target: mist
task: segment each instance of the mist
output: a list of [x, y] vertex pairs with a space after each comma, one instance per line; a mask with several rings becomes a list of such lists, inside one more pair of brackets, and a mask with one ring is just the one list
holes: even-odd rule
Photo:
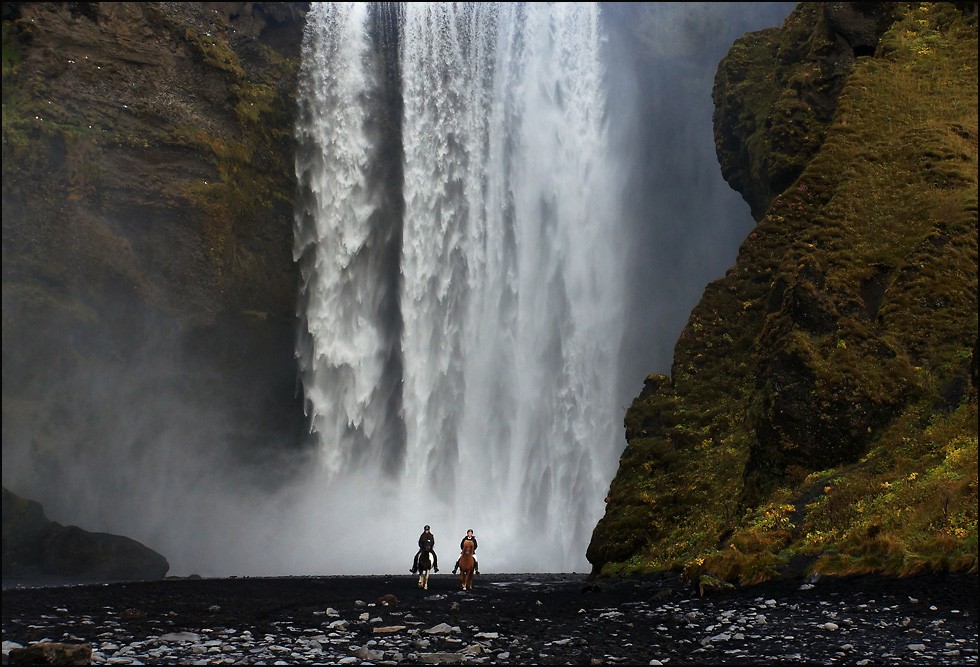
[[738, 247], [754, 226], [747, 203], [723, 180], [714, 149], [711, 90], [717, 65], [735, 40], [748, 32], [781, 25], [796, 3], [684, 3], [612, 3], [605, 5], [611, 34], [610, 51], [610, 122], [614, 129], [614, 141], [629, 173], [622, 201], [632, 252], [629, 258], [629, 321], [621, 350], [621, 398], [624, 411], [643, 386], [643, 379], [651, 373], [670, 374], [674, 345], [707, 284], [723, 275], [734, 262]]
[[[240, 446], [253, 426], [235, 403], [240, 386], [207, 370], [187, 340], [175, 336], [154, 314], [137, 312], [112, 335], [127, 337], [132, 357], [95, 366], [65, 366], [65, 374], [20, 390], [4, 385], [3, 484], [14, 492], [42, 503], [49, 518], [89, 530], [123, 534], [138, 540], [167, 557], [173, 575], [248, 576], [407, 573], [423, 524], [432, 524], [443, 571], [451, 569], [459, 540], [470, 527], [476, 531], [482, 572], [581, 571], [589, 567], [583, 554], [623, 446], [622, 415], [649, 373], [669, 373], [675, 341], [708, 282], [723, 275], [753, 224], [747, 204], [722, 180], [713, 145], [711, 88], [717, 64], [736, 38], [749, 31], [781, 24], [794, 3], [609, 3], [601, 6], [606, 99], [604, 130], [610, 151], [608, 191], [601, 194], [616, 226], [617, 252], [589, 279], [617, 280], [619, 311], [616, 337], [609, 399], [595, 419], [612, 422], [614, 432], [591, 446], [537, 454], [542, 463], [539, 516], [529, 523], [529, 504], [510, 500], [524, 486], [523, 477], [498, 471], [501, 488], [480, 487], [481, 493], [459, 506], [447, 504], [444, 486], [417, 484], [405, 470], [409, 437], [428, 446], [427, 434], [404, 434], [388, 409], [383, 420], [399, 445], [375, 465], [343, 464], [344, 454], [301, 437], [265, 442], [260, 451]], [[543, 557], [533, 550], [539, 532], [568, 500], [588, 495], [587, 507], [552, 528], [571, 539]], [[480, 467], [502, 463], [463, 456], [452, 485], [463, 488]], [[399, 368], [379, 371], [387, 388], [396, 387]], [[495, 386], [491, 382], [469, 400], [491, 402]], [[64, 423], [83, 423], [85, 428], [59, 429], [58, 409], [65, 411]], [[519, 393], [519, 402], [533, 403], [535, 387]], [[388, 293], [380, 309], [387, 322], [393, 296]], [[388, 331], [381, 347], [391, 354], [395, 338]], [[438, 452], [426, 454], [416, 470], [424, 470]], [[56, 329], [60, 322], [38, 322], [39, 329]], [[15, 412], [6, 398], [22, 396]], [[446, 385], [440, 395], [453, 396], [456, 386]], [[54, 417], [41, 419], [54, 406]]]

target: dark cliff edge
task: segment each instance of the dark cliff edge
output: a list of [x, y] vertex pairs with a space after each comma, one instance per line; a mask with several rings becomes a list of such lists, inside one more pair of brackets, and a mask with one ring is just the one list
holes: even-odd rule
[[749, 584], [787, 574], [977, 570], [977, 3], [801, 3], [781, 26], [739, 38], [719, 66], [714, 88], [716, 148], [723, 175], [745, 197], [758, 221], [726, 275], [708, 285], [676, 344], [671, 376], [650, 376], [625, 416], [627, 445], [587, 553], [595, 578], [680, 570], [692, 580]]
[[[294, 357], [298, 275], [291, 253], [295, 188], [293, 126], [296, 80], [307, 3], [8, 3], [3, 4], [3, 426], [4, 482], [18, 492], [58, 486], [79, 464], [105, 458], [107, 485], [120, 482], [108, 464], [122, 459], [119, 442], [128, 437], [136, 456], [144, 456], [153, 432], [181, 430], [180, 455], [189, 460], [210, 448], [247, 467], [277, 459], [254, 483], [275, 484], [291, 474], [282, 449], [302, 450], [304, 422]], [[220, 434], [196, 439], [189, 419], [175, 420], [181, 406], [192, 406]]]
[[2, 564], [4, 585], [20, 582], [45, 583], [92, 581], [154, 580], [164, 578], [170, 568], [166, 558], [142, 544], [124, 536], [86, 531], [76, 526], [66, 526], [48, 519], [39, 503], [22, 498], [3, 487], [2, 494]]

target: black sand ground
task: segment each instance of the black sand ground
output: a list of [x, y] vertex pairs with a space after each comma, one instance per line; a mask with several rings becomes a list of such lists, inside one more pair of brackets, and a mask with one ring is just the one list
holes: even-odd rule
[[[473, 592], [458, 591], [458, 579], [448, 574], [433, 575], [428, 592], [417, 589], [414, 576], [395, 576], [179, 579], [161, 581], [24, 588], [5, 583], [2, 602], [3, 640], [25, 645], [41, 640], [90, 642], [109, 629], [138, 641], [172, 632], [232, 627], [259, 637], [294, 625], [297, 629], [324, 626], [324, 610], [331, 607], [352, 624], [366, 644], [373, 628], [356, 622], [362, 613], [385, 618], [388, 610], [411, 615], [423, 629], [443, 623], [459, 627], [463, 645], [478, 641], [477, 633], [497, 633], [509, 641], [504, 661], [516, 664], [587, 664], [601, 662], [648, 665], [651, 660], [691, 664], [745, 664], [802, 662], [858, 664], [977, 664], [978, 575], [974, 574], [929, 574], [898, 579], [888, 577], [822, 578], [810, 588], [801, 589], [802, 579], [783, 580], [702, 597], [679, 578], [588, 583], [583, 575], [489, 574], [478, 577]], [[726, 630], [718, 621], [726, 611], [730, 620], [761, 613], [768, 619], [740, 640], [705, 640]], [[368, 607], [387, 594], [397, 597], [395, 605]], [[820, 626], [830, 618], [841, 628], [832, 632]]]

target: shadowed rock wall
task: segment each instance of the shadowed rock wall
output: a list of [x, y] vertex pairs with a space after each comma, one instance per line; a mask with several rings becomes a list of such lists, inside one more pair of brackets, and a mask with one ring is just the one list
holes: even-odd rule
[[[229, 456], [251, 461], [277, 458], [276, 447], [301, 447], [303, 419], [294, 361], [297, 274], [292, 258], [292, 203], [295, 187], [292, 128], [295, 80], [307, 3], [3, 3], [3, 441], [5, 482], [27, 488], [31, 475], [93, 448], [112, 449], [100, 420], [125, 421], [149, 405], [167, 402], [198, 405], [226, 424]], [[267, 478], [290, 474], [286, 466], [269, 468]]]

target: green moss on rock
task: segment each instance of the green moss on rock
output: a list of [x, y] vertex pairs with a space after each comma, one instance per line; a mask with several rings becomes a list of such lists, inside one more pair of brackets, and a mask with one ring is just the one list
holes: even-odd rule
[[[726, 276], [709, 285], [677, 342], [671, 376], [652, 378], [625, 415], [627, 446], [588, 553], [595, 575], [616, 575], [672, 568], [750, 584], [778, 574], [795, 555], [807, 558], [811, 568], [827, 572], [885, 571], [902, 573], [925, 568], [976, 568], [977, 438], [977, 38], [976, 17], [949, 3], [864, 7], [850, 25], [818, 4], [802, 3], [782, 28], [754, 33], [739, 40], [719, 68], [715, 91], [719, 158], [731, 184], [741, 188], [759, 220]], [[830, 61], [832, 53], [852, 56], [844, 68]], [[870, 32], [863, 43], [854, 34], [863, 24]]]

